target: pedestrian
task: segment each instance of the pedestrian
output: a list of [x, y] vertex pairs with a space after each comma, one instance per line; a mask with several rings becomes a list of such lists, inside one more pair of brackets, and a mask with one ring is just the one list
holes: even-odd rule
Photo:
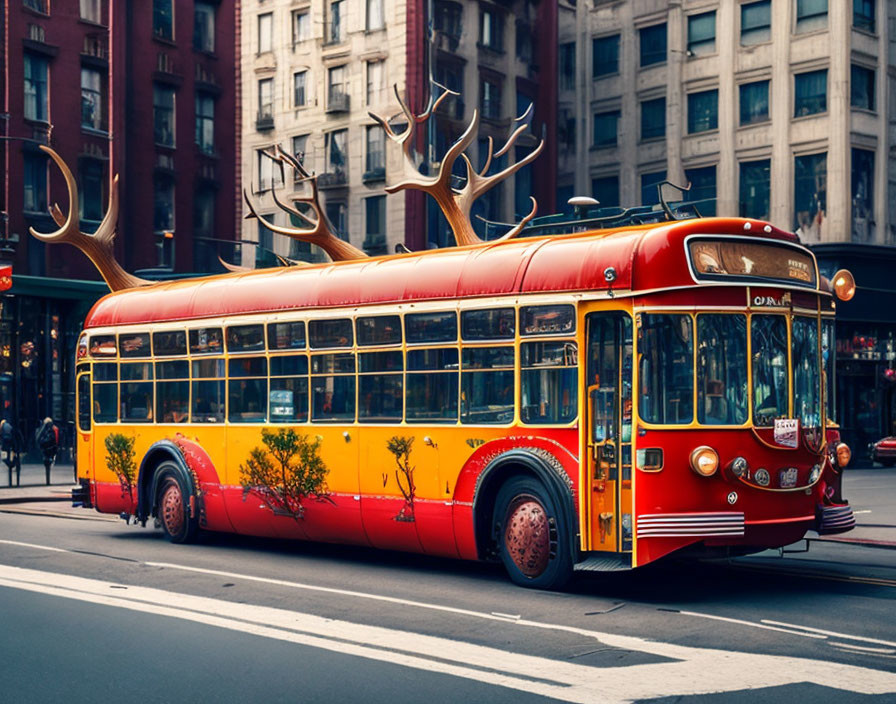
[[50, 417], [46, 417], [40, 425], [35, 434], [35, 440], [42, 453], [46, 472], [46, 484], [50, 485], [50, 470], [58, 452], [59, 442], [59, 430]]

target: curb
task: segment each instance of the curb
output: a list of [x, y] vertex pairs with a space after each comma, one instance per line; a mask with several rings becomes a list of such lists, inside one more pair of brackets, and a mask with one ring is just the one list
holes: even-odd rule
[[807, 539], [813, 542], [828, 543], [835, 543], [881, 549], [896, 550], [896, 541], [848, 538], [826, 537], [828, 538], [815, 538]]

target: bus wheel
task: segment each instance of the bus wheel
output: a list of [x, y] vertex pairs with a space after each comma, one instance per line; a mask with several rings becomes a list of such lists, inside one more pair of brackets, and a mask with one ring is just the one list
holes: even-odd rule
[[498, 493], [495, 505], [495, 526], [499, 552], [503, 563], [512, 581], [521, 586], [542, 589], [560, 589], [567, 583], [572, 573], [572, 562], [568, 540], [567, 528], [561, 516], [539, 481], [529, 477], [516, 477], [504, 484]]
[[163, 465], [159, 468], [160, 476], [157, 503], [157, 515], [163, 531], [170, 541], [174, 543], [188, 543], [194, 541], [198, 532], [198, 519], [190, 517], [189, 494], [182, 485], [175, 472]]

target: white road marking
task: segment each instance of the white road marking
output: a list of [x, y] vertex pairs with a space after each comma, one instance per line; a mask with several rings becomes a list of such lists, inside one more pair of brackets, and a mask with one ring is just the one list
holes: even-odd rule
[[9, 540], [0, 540], [0, 543], [22, 547], [25, 547], [54, 552], [65, 553], [70, 553], [73, 551], [54, 547]]
[[823, 634], [823, 635], [888, 646], [896, 647], [896, 642], [860, 636], [856, 636], [839, 632], [821, 629], [771, 620], [762, 619], [762, 623], [790, 628], [799, 629], [813, 633]]
[[846, 649], [870, 653], [883, 654], [892, 654], [896, 653], [896, 649], [888, 648], [874, 648], [865, 646], [861, 646], [844, 643], [835, 642], [831, 642], [830, 645], [841, 648]]
[[[605, 645], [655, 654], [678, 661], [618, 667], [594, 667], [527, 655], [432, 636], [323, 618], [315, 615], [133, 586], [115, 592], [118, 585], [103, 581], [0, 565], [0, 585], [44, 594], [186, 620], [194, 622], [432, 672], [437, 672], [572, 702], [617, 704], [655, 697], [715, 693], [806, 682], [863, 694], [896, 694], [896, 674], [870, 668], [786, 656], [753, 654], [677, 645], [569, 627], [562, 628], [588, 636]], [[550, 629], [556, 626], [521, 620], [517, 624]]]
[[819, 635], [767, 625], [750, 621], [690, 611], [678, 611], [680, 614], [741, 625], [767, 630], [771, 630], [804, 637], [824, 640], [828, 637], [824, 635]]

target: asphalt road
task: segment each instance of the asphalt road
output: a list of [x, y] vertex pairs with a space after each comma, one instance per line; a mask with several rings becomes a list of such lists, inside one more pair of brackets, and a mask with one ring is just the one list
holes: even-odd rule
[[[0, 681], [5, 702], [102, 701], [123, 697], [147, 701], [425, 702], [488, 701], [837, 702], [896, 701], [896, 551], [841, 544], [814, 544], [811, 552], [743, 558], [726, 563], [668, 563], [630, 573], [579, 574], [565, 593], [532, 592], [512, 586], [498, 567], [355, 548], [211, 536], [200, 545], [176, 546], [163, 541], [160, 532], [83, 511], [78, 519], [10, 512], [22, 508], [4, 507], [0, 515]], [[873, 520], [896, 506], [896, 491], [883, 474], [860, 475], [870, 490], [860, 510]]]

